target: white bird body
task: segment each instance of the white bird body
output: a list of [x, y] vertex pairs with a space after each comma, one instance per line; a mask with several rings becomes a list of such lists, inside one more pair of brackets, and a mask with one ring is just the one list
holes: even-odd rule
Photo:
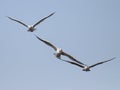
[[28, 25], [28, 31], [30, 32], [32, 32], [37, 29], [32, 26], [33, 25]]
[[16, 19], [14, 19], [10, 17], [8, 17], [9, 19], [17, 22], [23, 25], [29, 29], [26, 31], [32, 32], [36, 30], [35, 27], [43, 21], [54, 14], [56, 12], [52, 13], [49, 15], [43, 18], [33, 25], [28, 25]]
[[62, 53], [62, 49], [61, 48], [57, 48], [54, 54], [59, 60], [60, 58]]
[[92, 65], [88, 66], [84, 64], [73, 62], [65, 60], [62, 61], [64, 61], [77, 66], [83, 68], [82, 70], [88, 72], [86, 71], [90, 71], [90, 68], [94, 67], [101, 64], [105, 63], [114, 59], [115, 59], [115, 57], [113, 58], [108, 60], [102, 61]]
[[85, 67], [81, 70], [86, 71], [90, 71], [90, 70], [89, 66], [83, 66]]
[[[105, 63], [114, 59], [115, 59], [115, 57], [111, 59], [99, 62], [95, 64], [88, 66], [85, 64], [79, 61], [70, 55], [66, 53], [60, 48], [55, 47], [54, 45], [47, 41], [42, 39], [35, 35], [37, 39], [38, 39], [49, 46], [53, 48], [55, 51], [54, 55], [59, 59], [60, 59], [63, 61], [64, 61], [71, 64], [75, 65], [82, 68], [82, 70], [88, 72], [86, 71], [90, 71], [90, 68], [94, 67], [101, 64]], [[62, 59], [61, 59], [61, 55], [62, 55], [66, 56], [72, 60], [73, 61], [69, 61]]]
[[38, 39], [44, 43], [51, 47], [55, 50], [55, 53], [54, 54], [57, 58], [62, 60], [61, 57], [61, 55], [67, 56], [69, 58], [74, 61], [83, 65], [83, 63], [81, 63], [81, 62], [77, 60], [73, 57], [70, 55], [66, 53], [60, 48], [58, 48], [51, 43], [47, 41], [42, 39], [39, 37], [35, 35], [37, 39]]

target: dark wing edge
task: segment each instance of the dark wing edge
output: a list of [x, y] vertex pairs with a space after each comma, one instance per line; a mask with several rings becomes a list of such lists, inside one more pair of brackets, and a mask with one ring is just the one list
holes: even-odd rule
[[54, 45], [49, 42], [42, 39], [36, 35], [35, 35], [37, 39], [38, 39], [51, 47], [55, 50], [57, 50], [57, 49]]
[[68, 54], [64, 52], [62, 52], [62, 55], [64, 55], [71, 59], [72, 60], [79, 64], [85, 65], [85, 64], [75, 59], [75, 58]]
[[117, 57], [114, 57], [110, 59], [105, 61], [99, 62], [88, 67], [90, 67], [91, 68], [98, 65], [102, 64], [115, 59]]
[[17, 22], [25, 26], [26, 27], [27, 27], [29, 26], [24, 23], [18, 20], [12, 18], [8, 16], [7, 16], [9, 19]]
[[61, 59], [61, 60], [71, 64], [75, 65], [79, 67], [84, 68], [84, 66], [74, 62], [65, 60], [63, 59]]
[[54, 12], [49, 15], [45, 17], [33, 25], [33, 27], [37, 26], [37, 25], [46, 19], [56, 13]]

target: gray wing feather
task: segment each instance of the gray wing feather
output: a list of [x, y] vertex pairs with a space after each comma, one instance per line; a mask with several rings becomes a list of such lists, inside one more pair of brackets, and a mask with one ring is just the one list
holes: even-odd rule
[[54, 14], [56, 12], [52, 13], [49, 15], [45, 17], [33, 25], [33, 27], [37, 26], [37, 25], [46, 19]]
[[116, 58], [114, 56], [114, 58], [104, 61], [96, 63], [96, 64], [89, 66], [89, 68], [91, 68], [98, 65], [105, 63], [114, 59]]
[[72, 60], [80, 64], [85, 65], [85, 64], [75, 59], [75, 58], [68, 54], [64, 52], [62, 52], [62, 55], [64, 55], [71, 59]]
[[78, 66], [82, 68], [84, 68], [84, 66], [77, 63], [65, 60], [61, 59], [61, 60], [74, 65]]
[[51, 43], [40, 38], [36, 35], [35, 35], [37, 39], [38, 39], [46, 44], [51, 47], [55, 50], [57, 50], [57, 48], [52, 44]]
[[24, 23], [18, 20], [14, 19], [10, 17], [8, 17], [8, 18], [21, 24], [25, 26], [26, 27], [27, 27], [29, 26]]

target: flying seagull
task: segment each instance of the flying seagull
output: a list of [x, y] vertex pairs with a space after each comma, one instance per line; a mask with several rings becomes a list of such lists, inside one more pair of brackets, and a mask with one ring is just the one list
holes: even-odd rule
[[114, 58], [100, 62], [97, 63], [90, 66], [88, 66], [84, 64], [84, 65], [80, 63], [73, 62], [61, 59], [64, 61], [77, 66], [83, 68], [82, 70], [88, 72], [86, 71], [90, 71], [90, 68], [94, 67], [101, 64], [105, 63], [114, 59], [116, 58], [114, 56]]
[[49, 42], [45, 40], [42, 39], [36, 35], [35, 35], [37, 39], [38, 39], [44, 43], [51, 47], [55, 50], [55, 53], [54, 54], [57, 58], [62, 60], [61, 57], [61, 55], [67, 56], [67, 57], [76, 62], [80, 64], [84, 65], [84, 64], [77, 60], [73, 57], [70, 55], [66, 53], [60, 48], [58, 48]]
[[54, 14], [56, 12], [54, 12], [49, 15], [40, 20], [36, 23], [33, 25], [28, 25], [18, 20], [14, 19], [10, 17], [8, 17], [8, 18], [21, 24], [28, 28], [28, 31], [32, 32], [37, 29], [34, 28], [43, 21]]

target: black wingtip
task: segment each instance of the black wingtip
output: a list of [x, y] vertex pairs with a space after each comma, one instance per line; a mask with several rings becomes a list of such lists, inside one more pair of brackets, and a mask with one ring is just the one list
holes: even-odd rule
[[34, 35], [35, 37], [39, 37], [35, 34]]
[[53, 12], [53, 14], [57, 13], [55, 12], [57, 11]]
[[6, 17], [10, 19], [12, 18], [8, 16], [7, 16]]
[[37, 39], [44, 42], [44, 40], [39, 37], [38, 36], [34, 34]]
[[116, 57], [114, 57], [109, 60], [117, 59], [116, 58]]
[[54, 15], [56, 12], [54, 12], [50, 14], [50, 16]]
[[116, 59], [116, 57], [114, 57], [110, 59], [105, 61], [106, 62]]
[[8, 16], [5, 16], [11, 20], [15, 20], [14, 19]]
[[35, 33], [34, 35], [35, 37], [39, 39], [40, 39]]

